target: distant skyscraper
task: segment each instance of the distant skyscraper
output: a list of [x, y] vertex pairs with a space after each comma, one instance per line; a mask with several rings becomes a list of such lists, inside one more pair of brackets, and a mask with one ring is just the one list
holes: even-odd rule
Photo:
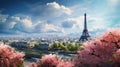
[[84, 28], [81, 36], [79, 40], [80, 41], [84, 42], [85, 41], [89, 40], [90, 38], [90, 36], [87, 29], [87, 23], [86, 12], [84, 15]]

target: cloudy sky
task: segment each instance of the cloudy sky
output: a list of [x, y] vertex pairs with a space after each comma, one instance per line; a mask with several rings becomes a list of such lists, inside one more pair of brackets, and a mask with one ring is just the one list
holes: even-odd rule
[[87, 13], [87, 21], [89, 33], [94, 36], [100, 35], [102, 33], [106, 30], [108, 29], [115, 28], [119, 28], [120, 26], [120, 0], [0, 0], [0, 36], [7, 35], [14, 35], [35, 34], [33, 35], [42, 34], [54, 34], [59, 35], [57, 34], [64, 35], [75, 35], [80, 36], [82, 32], [83, 28], [84, 13]]

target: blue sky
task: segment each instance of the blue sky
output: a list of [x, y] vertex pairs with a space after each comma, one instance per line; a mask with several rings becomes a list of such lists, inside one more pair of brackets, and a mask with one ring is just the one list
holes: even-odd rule
[[96, 36], [101, 34], [105, 31], [109, 29], [118, 28], [120, 27], [120, 1], [118, 0], [0, 0], [0, 36], [7, 35], [23, 35], [30, 34], [28, 35], [35, 34], [46, 34], [65, 35], [73, 35], [80, 36], [82, 32], [83, 28], [84, 13], [87, 13], [87, 24], [89, 32], [92, 36]]

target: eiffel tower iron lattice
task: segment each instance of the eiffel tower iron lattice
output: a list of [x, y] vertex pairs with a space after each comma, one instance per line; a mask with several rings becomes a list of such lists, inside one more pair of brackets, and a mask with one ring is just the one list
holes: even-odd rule
[[89, 40], [90, 38], [90, 36], [88, 32], [87, 26], [87, 22], [86, 13], [84, 15], [84, 28], [81, 36], [79, 40], [80, 41], [84, 42], [85, 41]]

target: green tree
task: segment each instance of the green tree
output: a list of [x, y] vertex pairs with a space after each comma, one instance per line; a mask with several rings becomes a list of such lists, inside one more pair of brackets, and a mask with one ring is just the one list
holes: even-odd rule
[[66, 46], [61, 43], [60, 44], [60, 48], [65, 51], [68, 51], [67, 46]]

